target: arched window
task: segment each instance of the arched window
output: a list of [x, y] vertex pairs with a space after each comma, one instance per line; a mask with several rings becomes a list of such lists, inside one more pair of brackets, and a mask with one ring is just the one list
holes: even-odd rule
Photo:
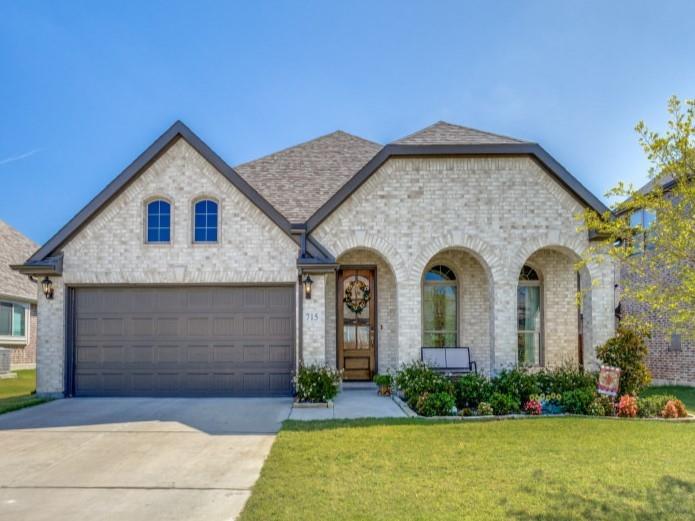
[[171, 210], [170, 203], [164, 200], [159, 199], [151, 201], [147, 205], [147, 233], [146, 235], [148, 243], [166, 243], [170, 242], [171, 214]]
[[519, 276], [517, 292], [517, 316], [518, 338], [518, 365], [523, 366], [537, 366], [543, 364], [542, 353], [542, 300], [541, 281], [537, 272], [528, 265], [524, 265]]
[[457, 343], [457, 282], [456, 277], [452, 270], [442, 265], [436, 265], [429, 269], [424, 278], [423, 285], [423, 347], [455, 347]]
[[194, 242], [217, 242], [218, 238], [218, 204], [212, 200], [205, 199], [198, 201], [194, 204]]

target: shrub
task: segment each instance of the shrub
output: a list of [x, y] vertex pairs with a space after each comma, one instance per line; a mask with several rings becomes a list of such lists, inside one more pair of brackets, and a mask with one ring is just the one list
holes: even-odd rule
[[415, 361], [408, 364], [403, 365], [395, 380], [398, 387], [403, 393], [406, 400], [409, 406], [416, 408], [418, 400], [424, 393], [448, 393], [453, 399], [454, 393], [454, 386], [449, 379], [434, 372], [421, 361]]
[[475, 408], [482, 402], [488, 399], [491, 392], [491, 385], [488, 379], [484, 376], [474, 373], [470, 373], [462, 376], [455, 382], [456, 392], [456, 399], [458, 408]]
[[451, 415], [454, 410], [455, 412], [455, 400], [452, 394], [445, 392], [425, 392], [417, 399], [416, 411], [423, 416], [446, 416]]
[[530, 400], [524, 404], [523, 410], [528, 414], [531, 415], [541, 415], [542, 411], [542, 406], [540, 402], [535, 400]]
[[490, 403], [495, 415], [505, 415], [515, 413], [520, 410], [520, 401], [514, 396], [495, 391], [490, 398]]
[[635, 397], [631, 395], [625, 395], [621, 396], [617, 405], [616, 410], [617, 415], [621, 417], [636, 417], [638, 409], [637, 406], [637, 401]]
[[660, 416], [666, 405], [670, 400], [675, 400], [675, 397], [667, 395], [651, 395], [653, 396], [642, 397], [638, 398], [637, 402], [638, 410], [638, 416], [646, 418], [651, 417], [656, 417]]
[[296, 396], [298, 401], [305, 402], [325, 402], [330, 400], [337, 395], [341, 379], [341, 372], [324, 366], [316, 365], [300, 365], [298, 373], [295, 378]]
[[494, 391], [501, 394], [510, 396], [515, 399], [518, 404], [524, 403], [529, 400], [531, 395], [540, 393], [540, 389], [536, 377], [525, 369], [521, 368], [517, 368], [509, 370], [502, 370], [496, 378], [492, 380], [492, 386]]
[[648, 352], [644, 334], [638, 330], [620, 326], [615, 336], [597, 348], [597, 357], [606, 365], [617, 367], [621, 369], [620, 384], [620, 393], [636, 395], [651, 382], [651, 376], [646, 364], [646, 359]]
[[536, 380], [541, 392], [547, 394], [562, 394], [568, 391], [583, 389], [592, 391], [596, 389], [597, 381], [597, 373], [587, 372], [578, 367], [571, 364], [566, 364], [554, 369], [541, 371], [536, 376]]
[[481, 416], [490, 416], [494, 414], [494, 411], [490, 403], [486, 402], [480, 402], [476, 410], [477, 414]]
[[596, 397], [596, 393], [593, 389], [589, 390], [584, 388], [579, 388], [577, 389], [565, 391], [562, 395], [562, 404], [568, 413], [575, 414], [586, 414], [589, 407]]
[[613, 402], [610, 397], [606, 396], [599, 396], [593, 400], [587, 409], [587, 414], [594, 416], [612, 416], [614, 412], [614, 406]]
[[673, 399], [668, 401], [661, 412], [661, 416], [664, 418], [680, 418], [687, 417], [687, 413], [686, 409], [684, 405], [681, 401], [677, 399]]
[[376, 374], [373, 379], [374, 383], [378, 386], [389, 386], [389, 388], [392, 384], [393, 378], [390, 374]]

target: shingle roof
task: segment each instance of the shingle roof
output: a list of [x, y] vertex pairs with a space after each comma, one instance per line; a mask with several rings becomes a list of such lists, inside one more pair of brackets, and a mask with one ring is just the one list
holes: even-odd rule
[[296, 223], [304, 222], [344, 184], [381, 150], [382, 145], [341, 131], [338, 131], [249, 162], [233, 167], [238, 173], [291, 222]]
[[16, 297], [36, 301], [36, 287], [27, 277], [11, 269], [9, 264], [22, 264], [38, 249], [38, 245], [0, 219], [0, 295], [8, 297]]
[[393, 142], [394, 144], [421, 145], [455, 145], [478, 144], [513, 144], [526, 143], [526, 141], [474, 129], [441, 121], [440, 121], [421, 130]]

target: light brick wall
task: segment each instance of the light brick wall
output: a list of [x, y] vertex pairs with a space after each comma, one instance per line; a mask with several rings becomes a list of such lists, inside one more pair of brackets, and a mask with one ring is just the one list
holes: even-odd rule
[[[426, 266], [437, 252], [453, 248], [466, 250], [476, 257], [489, 275], [492, 315], [489, 320], [492, 354], [492, 367], [499, 368], [516, 364], [516, 289], [519, 271], [528, 258], [540, 249], [551, 247], [573, 260], [589, 246], [586, 234], [578, 232], [575, 217], [583, 207], [532, 159], [524, 158], [398, 158], [389, 160], [314, 231], [315, 237], [337, 257], [350, 249], [361, 248], [377, 251], [393, 269], [397, 285], [398, 362], [418, 358], [421, 339], [421, 277]], [[613, 333], [613, 283], [610, 270], [590, 266], [591, 276], [599, 280], [600, 288], [591, 288], [591, 339], [595, 346]], [[554, 333], [561, 344], [554, 347], [554, 356], [576, 356], [577, 346], [576, 307], [572, 319], [558, 321], [565, 330]], [[485, 321], [485, 316], [477, 316], [469, 320], [479, 323]], [[574, 277], [574, 269], [565, 262], [569, 277]]]
[[529, 265], [536, 269], [542, 280], [542, 304], [544, 328], [543, 349], [546, 367], [560, 366], [566, 363], [578, 363], [578, 311], [576, 299], [577, 291], [577, 285], [576, 272], [574, 268], [575, 261], [566, 255], [556, 251], [544, 249], [533, 254], [527, 261]]
[[336, 273], [330, 273], [326, 275], [326, 281], [325, 314], [326, 318], [325, 323], [325, 363], [332, 368], [337, 368], [337, 344], [336, 321]]
[[37, 393], [41, 394], [52, 395], [60, 394], [64, 391], [65, 333], [64, 297], [65, 295], [63, 277], [50, 277], [53, 283], [54, 293], [53, 299], [47, 300], [42, 293], [38, 300], [37, 349]]
[[[55, 296], [53, 300], [39, 299], [38, 362], [39, 366], [38, 391], [47, 393], [63, 391], [64, 329], [63, 284], [139, 284], [296, 283], [298, 247], [295, 243], [184, 140], [179, 140], [102, 211], [64, 247], [64, 278], [54, 277]], [[201, 196], [211, 196], [219, 202], [219, 241], [215, 244], [192, 244], [192, 203]], [[164, 245], [145, 244], [145, 202], [161, 195], [172, 202], [172, 242]]]
[[311, 299], [306, 299], [302, 294], [303, 302], [302, 316], [303, 321], [302, 336], [303, 336], [302, 353], [303, 362], [308, 365], [313, 364], [326, 365], [326, 276], [323, 274], [310, 274], [313, 281], [312, 288]]

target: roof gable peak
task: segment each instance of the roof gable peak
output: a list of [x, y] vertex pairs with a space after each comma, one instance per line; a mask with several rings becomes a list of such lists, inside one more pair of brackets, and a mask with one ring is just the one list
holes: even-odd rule
[[440, 120], [422, 129], [397, 140], [392, 144], [419, 145], [455, 145], [478, 144], [515, 144], [528, 143], [527, 141], [447, 122]]

